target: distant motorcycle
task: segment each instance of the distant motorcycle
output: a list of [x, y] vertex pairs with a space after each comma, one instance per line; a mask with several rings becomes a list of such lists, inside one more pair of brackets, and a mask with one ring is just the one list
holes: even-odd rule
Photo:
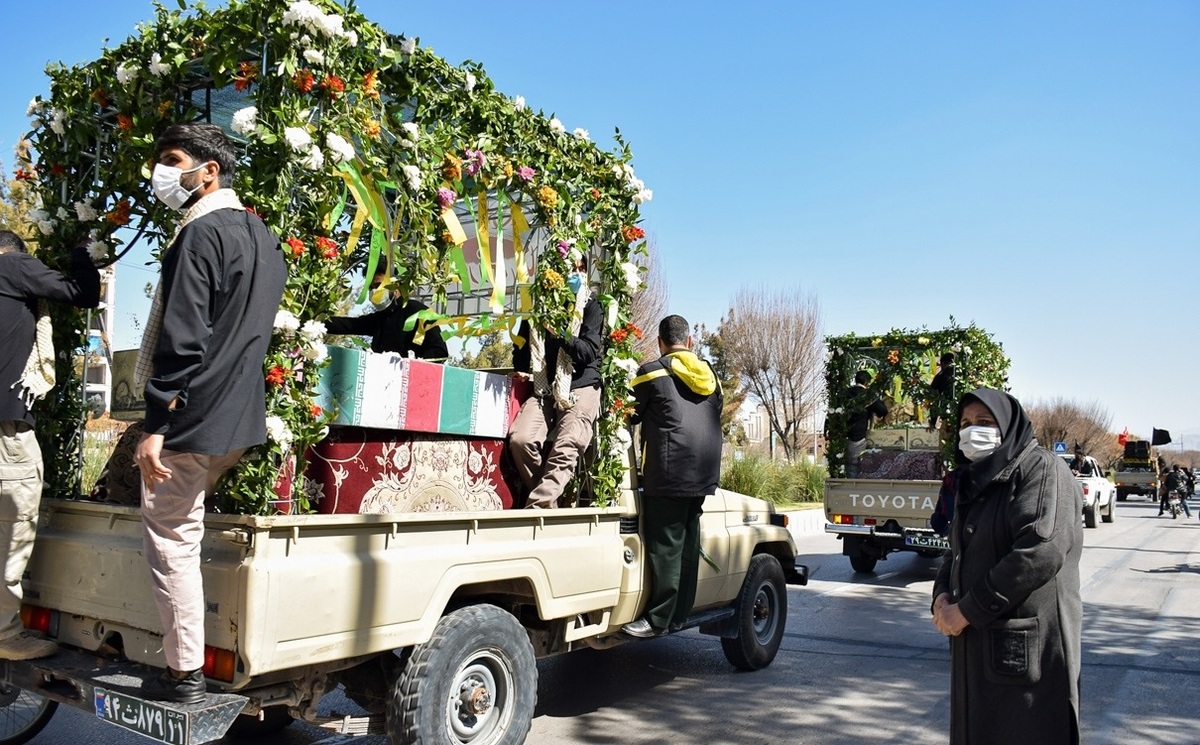
[[1169, 511], [1172, 519], [1175, 519], [1183, 514], [1182, 499], [1182, 494], [1178, 491], [1173, 491], [1168, 494], [1167, 505]]

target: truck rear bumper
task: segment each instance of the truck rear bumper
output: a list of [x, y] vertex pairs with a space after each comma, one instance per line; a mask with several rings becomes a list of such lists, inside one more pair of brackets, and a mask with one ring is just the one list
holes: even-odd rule
[[101, 720], [171, 745], [198, 745], [222, 738], [249, 700], [243, 695], [209, 692], [204, 703], [189, 705], [144, 700], [139, 692], [143, 681], [161, 672], [133, 662], [110, 660], [85, 652], [64, 647], [53, 656], [27, 661], [5, 661], [0, 664], [0, 677], [4, 682], [29, 692], [94, 714]]

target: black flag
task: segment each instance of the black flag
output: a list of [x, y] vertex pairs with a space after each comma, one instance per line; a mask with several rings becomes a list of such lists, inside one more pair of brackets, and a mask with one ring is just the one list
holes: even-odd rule
[[1152, 433], [1151, 444], [1156, 446], [1159, 445], [1164, 445], [1172, 442], [1172, 439], [1168, 430], [1152, 429]]

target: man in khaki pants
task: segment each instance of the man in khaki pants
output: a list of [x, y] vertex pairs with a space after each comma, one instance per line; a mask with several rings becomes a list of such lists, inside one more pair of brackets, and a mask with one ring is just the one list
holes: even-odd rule
[[205, 700], [204, 655], [204, 601], [200, 557], [205, 501], [220, 475], [235, 464], [247, 447], [266, 442], [264, 361], [287, 274], [278, 239], [256, 215], [248, 214], [231, 187], [236, 161], [235, 146], [216, 125], [192, 124], [168, 127], [156, 141], [156, 164], [152, 178], [155, 195], [170, 208], [183, 211], [180, 230], [163, 255], [162, 276], [143, 338], [135, 378], [145, 381], [145, 433], [134, 454], [142, 476], [142, 515], [145, 549], [163, 632], [163, 649], [169, 670], [142, 685], [143, 696], [188, 704]]
[[4, 583], [0, 591], [0, 659], [21, 660], [48, 656], [58, 651], [55, 642], [32, 635], [23, 629], [19, 613], [22, 600], [21, 579], [33, 548], [43, 483], [43, 460], [33, 429], [34, 418], [29, 406], [50, 390], [54, 382], [54, 357], [48, 317], [39, 306], [40, 300], [52, 300], [83, 307], [95, 307], [99, 304], [100, 278], [85, 249], [76, 247], [69, 276], [50, 269], [27, 252], [23, 240], [10, 230], [0, 230], [0, 318], [5, 319], [0, 325], [0, 556], [4, 556]]

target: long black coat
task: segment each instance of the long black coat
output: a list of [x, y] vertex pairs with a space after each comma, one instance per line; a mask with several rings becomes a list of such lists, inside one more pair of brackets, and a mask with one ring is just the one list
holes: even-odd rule
[[957, 503], [951, 531], [952, 551], [941, 567], [932, 597], [949, 591], [970, 624], [959, 636], [951, 638], [951, 745], [1068, 745], [1079, 742], [1079, 695], [1082, 610], [1078, 567], [1083, 542], [1081, 522], [1082, 492], [1066, 465], [1057, 457], [1032, 442], [968, 501]]

